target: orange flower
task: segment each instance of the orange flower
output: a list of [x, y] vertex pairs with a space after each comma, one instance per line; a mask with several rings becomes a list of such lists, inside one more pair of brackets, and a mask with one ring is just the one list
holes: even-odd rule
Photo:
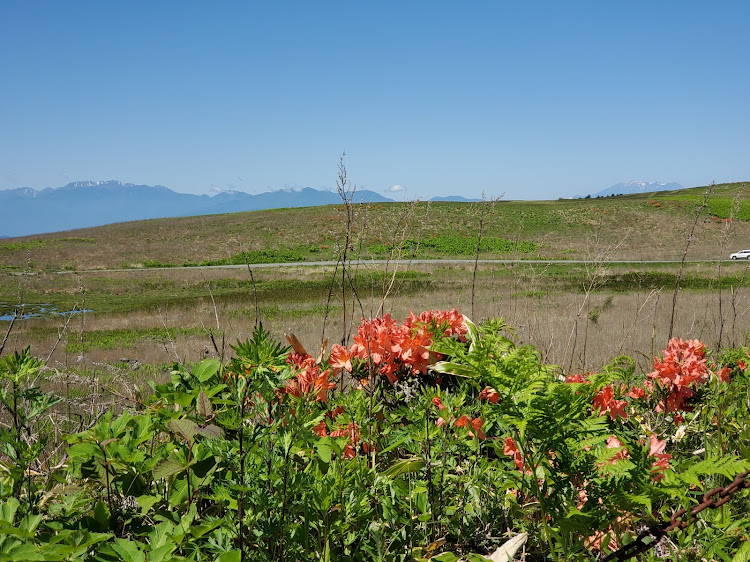
[[600, 410], [600, 415], [604, 415], [608, 412], [613, 421], [617, 416], [627, 419], [629, 416], [625, 409], [627, 402], [623, 400], [614, 400], [614, 391], [611, 385], [606, 385], [600, 392], [596, 394], [593, 400], [593, 407]]
[[344, 410], [343, 406], [339, 405], [331, 411], [326, 413], [326, 416], [333, 420], [344, 411]]
[[513, 456], [514, 463], [517, 469], [522, 472], [525, 472], [524, 467], [523, 457], [517, 445], [511, 437], [506, 437], [505, 439], [503, 453], [509, 456]]
[[[480, 416], [470, 421], [471, 425], [476, 433], [476, 438], [482, 439], [486, 439], [486, 436], [482, 430], [483, 422]], [[469, 431], [469, 436], [473, 439], [475, 436], [472, 431]]]
[[428, 325], [434, 324], [439, 327], [446, 325], [447, 327], [442, 334], [446, 336], [455, 336], [461, 341], [466, 341], [465, 336], [468, 330], [463, 316], [454, 308], [453, 310], [437, 311], [428, 311], [422, 312], [417, 318], [412, 311], [404, 324], [410, 328], [414, 327], [419, 324]]
[[465, 427], [471, 424], [471, 420], [468, 416], [464, 414], [456, 421], [454, 425], [457, 427]]
[[487, 400], [493, 404], [497, 404], [499, 400], [500, 396], [495, 389], [490, 387], [487, 387], [481, 391], [479, 395], [479, 400]]
[[641, 398], [645, 396], [645, 392], [644, 388], [636, 387], [632, 387], [630, 391], [626, 395], [632, 398], [637, 399]]
[[335, 384], [329, 380], [329, 370], [320, 371], [319, 367], [311, 356], [305, 356], [297, 354], [291, 354], [287, 359], [289, 363], [301, 369], [295, 376], [287, 381], [285, 386], [278, 390], [278, 394], [288, 394], [297, 397], [310, 394], [315, 396], [316, 401], [327, 402], [327, 391], [335, 388]]
[[320, 422], [313, 427], [313, 432], [320, 437], [327, 437], [327, 430], [326, 425], [324, 420], [321, 420]]
[[356, 457], [356, 448], [357, 444], [361, 439], [359, 428], [357, 424], [351, 421], [347, 426], [338, 429], [331, 432], [331, 437], [348, 437], [348, 442], [342, 453], [342, 458], [350, 459]]
[[445, 409], [445, 407], [442, 403], [440, 398], [436, 396], [432, 399], [432, 403], [439, 409], [437, 410], [441, 410]]
[[672, 457], [672, 455], [664, 452], [666, 445], [666, 440], [660, 441], [656, 435], [657, 434], [650, 434], [650, 447], [649, 456], [653, 456], [656, 460], [652, 463], [652, 477], [657, 481], [663, 478], [663, 472], [670, 467], [669, 461]]
[[626, 459], [630, 457], [629, 451], [625, 448], [620, 440], [616, 436], [612, 435], [607, 439], [606, 446], [608, 449], [619, 448], [621, 449], [608, 461], [600, 463], [597, 468], [601, 469], [608, 464], [614, 465], [620, 460]]
[[333, 344], [329, 357], [329, 365], [335, 370], [345, 369], [347, 371], [352, 372], [351, 353], [346, 347], [338, 344]]

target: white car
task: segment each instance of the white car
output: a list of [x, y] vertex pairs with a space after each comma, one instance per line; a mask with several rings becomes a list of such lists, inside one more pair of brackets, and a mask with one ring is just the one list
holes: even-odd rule
[[750, 250], [743, 250], [738, 252], [730, 254], [730, 258], [733, 260], [742, 259], [750, 259]]

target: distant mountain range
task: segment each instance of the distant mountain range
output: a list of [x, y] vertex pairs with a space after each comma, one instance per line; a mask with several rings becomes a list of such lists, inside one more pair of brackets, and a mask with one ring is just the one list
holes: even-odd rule
[[479, 202], [483, 200], [479, 199], [473, 199], [467, 198], [460, 196], [437, 196], [430, 199], [430, 201], [439, 202], [461, 202], [465, 203], [474, 202]]
[[[14, 237], [105, 225], [112, 223], [146, 219], [202, 215], [290, 207], [305, 207], [342, 203], [338, 193], [310, 188], [290, 189], [266, 192], [255, 195], [237, 191], [224, 191], [212, 196], [177, 193], [163, 186], [136, 185], [112, 180], [95, 182], [91, 181], [72, 182], [62, 187], [37, 190], [28, 187], [0, 191], [0, 208], [2, 212], [0, 224], [0, 238]], [[370, 190], [357, 190], [354, 195], [354, 203], [390, 202], [394, 201]], [[442, 200], [468, 201], [461, 197], [439, 199]]]
[[632, 181], [618, 183], [607, 189], [598, 192], [592, 195], [592, 197], [602, 197], [616, 195], [622, 195], [640, 193], [663, 191], [667, 191], [685, 189], [680, 184], [673, 182], [666, 183], [658, 182], [645, 182], [638, 180], [630, 180]]

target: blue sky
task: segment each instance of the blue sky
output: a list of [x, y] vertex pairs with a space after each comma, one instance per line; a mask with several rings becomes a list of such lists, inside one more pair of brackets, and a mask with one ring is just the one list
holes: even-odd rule
[[258, 192], [289, 187], [334, 188], [338, 159], [345, 149], [349, 177], [358, 188], [374, 190], [400, 199], [453, 194], [527, 200], [593, 193], [623, 180], [676, 181], [687, 187], [716, 182], [750, 180], [750, 44], [747, 40], [750, 2], [593, 2], [388, 2], [115, 2], [6, 1], [0, 4], [0, 188], [59, 186], [73, 180], [108, 180], [163, 185], [180, 192], [209, 193], [215, 188]]

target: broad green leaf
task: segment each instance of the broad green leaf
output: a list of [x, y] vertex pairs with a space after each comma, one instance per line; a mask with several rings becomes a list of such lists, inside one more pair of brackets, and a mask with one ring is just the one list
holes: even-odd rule
[[315, 442], [315, 448], [320, 458], [324, 463], [329, 464], [331, 460], [332, 452], [331, 446], [328, 442], [321, 440]]
[[434, 562], [455, 562], [459, 560], [459, 557], [449, 552], [445, 552], [429, 559]]
[[477, 372], [475, 368], [469, 365], [467, 365], [453, 362], [441, 361], [436, 363], [432, 366], [432, 370], [442, 373], [468, 378], [476, 376]]
[[119, 436], [125, 429], [128, 424], [132, 419], [132, 417], [128, 411], [124, 411], [119, 417], [112, 421], [109, 425], [112, 435]]
[[187, 513], [183, 514], [180, 520], [181, 525], [184, 529], [188, 530], [193, 524], [197, 515], [197, 507], [195, 503], [192, 503]]
[[732, 562], [750, 562], [750, 541], [745, 541], [732, 559]]
[[20, 528], [30, 536], [33, 536], [35, 532], [42, 520], [43, 516], [40, 514], [28, 514], [21, 520], [20, 524]]
[[148, 413], [138, 416], [133, 433], [131, 437], [135, 446], [139, 445], [152, 438], [154, 434], [154, 430], [151, 416]]
[[159, 462], [153, 469], [153, 476], [154, 480], [159, 480], [166, 478], [179, 472], [184, 471], [186, 467], [174, 456], [170, 455], [169, 457]]
[[197, 424], [191, 420], [182, 418], [184, 419], [172, 419], [167, 423], [167, 427], [173, 432], [177, 434], [178, 433], [184, 437], [188, 441], [192, 440], [199, 428]]
[[201, 387], [198, 395], [197, 402], [197, 406], [198, 414], [204, 418], [208, 418], [212, 416], [213, 412], [212, 404], [210, 400]]
[[420, 470], [424, 467], [426, 463], [424, 459], [417, 457], [412, 457], [414, 458], [400, 460], [396, 462], [383, 472], [382, 475], [392, 478], [396, 478], [398, 475], [415, 472]]
[[[188, 497], [188, 490], [186, 478], [184, 475], [180, 478], [176, 478], [173, 482], [172, 487], [172, 492], [169, 498], [169, 504], [173, 508], [187, 501]], [[175, 532], [174, 539], [177, 543], [181, 543], [182, 539], [184, 536], [184, 531], [180, 530], [179, 532]]]
[[39, 546], [33, 543], [27, 543], [12, 549], [9, 553], [9, 558], [4, 558], [4, 559], [21, 562], [31, 562], [44, 561], [48, 559], [45, 554]]
[[0, 505], [0, 520], [9, 524], [13, 524], [16, 512], [20, 504], [19, 500], [15, 498], [11, 497], [1, 504]]
[[222, 554], [217, 558], [215, 562], [240, 562], [241, 558], [240, 556], [241, 554], [239, 549], [231, 551]]
[[412, 493], [415, 499], [415, 504], [419, 512], [423, 514], [427, 513], [428, 503], [427, 488], [420, 486], [415, 488]]
[[215, 359], [207, 359], [209, 360], [204, 360], [195, 365], [192, 372], [193, 376], [201, 383], [204, 383], [219, 371], [220, 365], [219, 361]]
[[205, 522], [198, 525], [192, 525], [190, 528], [190, 533], [193, 538], [199, 538], [211, 531], [221, 524], [221, 520], [214, 520], [209, 522]]
[[467, 562], [494, 562], [494, 560], [483, 556], [478, 554], [468, 554], [466, 557]]
[[151, 495], [143, 495], [136, 498], [141, 508], [141, 515], [146, 515], [153, 505], [157, 503], [161, 499], [157, 496]]
[[102, 451], [98, 446], [90, 442], [81, 442], [83, 443], [78, 443], [69, 447], [67, 453], [70, 459], [74, 461], [79, 460], [84, 461], [84, 462], [92, 458], [102, 457]]
[[174, 560], [174, 556], [171, 555], [178, 546], [174, 544], [166, 544], [154, 548], [153, 545], [151, 549], [148, 553], [148, 562], [158, 562], [169, 561]]
[[152, 549], [161, 547], [166, 545], [171, 546], [173, 550], [176, 546], [171, 539], [171, 534], [173, 533], [175, 525], [167, 520], [156, 525], [150, 533], [148, 533], [148, 543]]
[[145, 553], [139, 549], [140, 544], [130, 540], [119, 538], [115, 538], [114, 542], [111, 545], [112, 549], [118, 554], [123, 562], [145, 562], [146, 558]]
[[110, 528], [111, 513], [108, 507], [104, 502], [100, 500], [97, 503], [94, 510], [94, 519], [102, 530], [105, 530]]
[[223, 436], [223, 430], [219, 427], [210, 423], [208, 426], [204, 427], [198, 429], [197, 433], [207, 438], [214, 439], [221, 439]]

